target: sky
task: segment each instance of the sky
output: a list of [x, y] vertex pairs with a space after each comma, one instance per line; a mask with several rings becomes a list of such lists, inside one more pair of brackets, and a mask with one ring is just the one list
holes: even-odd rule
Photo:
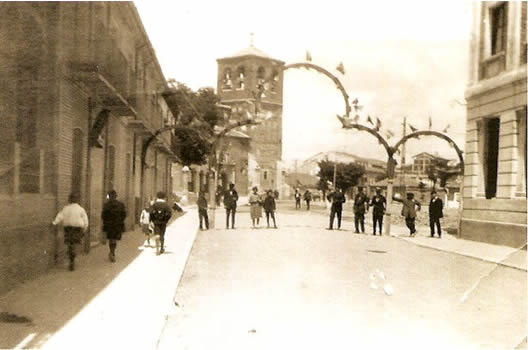
[[[470, 29], [471, 23], [471, 3], [467, 1], [320, 1], [315, 4], [272, 0], [264, 1], [195, 1], [134, 1], [166, 79], [173, 78], [195, 89], [208, 86], [216, 88], [217, 66], [216, 59], [228, 56], [250, 45], [250, 33], [254, 33], [254, 46], [273, 57], [289, 63], [304, 62], [306, 50], [310, 51], [314, 63], [330, 71], [340, 79], [351, 99], [357, 98], [362, 106], [359, 122], [366, 125], [367, 114], [382, 121], [382, 133], [390, 129], [396, 136], [388, 141], [393, 145], [402, 134], [402, 121], [405, 116], [408, 123], [419, 129], [427, 129], [430, 115], [434, 129], [440, 131], [449, 125], [448, 133], [463, 150], [464, 144], [465, 120], [464, 91], [467, 85]], [[349, 152], [361, 156], [386, 160], [385, 151], [372, 136], [364, 132], [343, 129], [335, 114], [344, 114], [345, 106], [342, 96], [330, 79], [312, 70], [291, 69], [284, 72], [283, 141], [283, 160], [305, 159], [319, 152], [335, 150]], [[430, 136], [417, 140], [407, 142], [407, 162], [414, 155], [424, 151], [455, 159], [457, 153], [444, 142]], [[344, 75], [334, 69], [342, 61], [346, 70]]]

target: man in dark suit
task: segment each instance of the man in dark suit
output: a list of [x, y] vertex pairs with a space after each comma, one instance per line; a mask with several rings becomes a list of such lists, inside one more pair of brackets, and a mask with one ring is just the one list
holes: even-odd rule
[[382, 235], [383, 219], [386, 209], [386, 199], [381, 193], [380, 187], [375, 189], [376, 194], [370, 199], [369, 206], [373, 207], [372, 215], [373, 221], [373, 235], [376, 235], [376, 228], [379, 227], [379, 232], [380, 236]]
[[229, 183], [229, 189], [224, 195], [224, 206], [226, 210], [226, 229], [229, 229], [229, 218], [231, 215], [231, 228], [234, 229], [235, 227], [235, 218], [236, 210], [237, 206], [238, 194], [233, 183]]
[[429, 206], [429, 211], [430, 231], [431, 237], [434, 237], [435, 231], [435, 225], [436, 225], [438, 237], [441, 238], [441, 227], [440, 220], [443, 216], [443, 202], [437, 195], [436, 191], [431, 192], [431, 200]]
[[115, 252], [117, 245], [117, 241], [121, 239], [122, 234], [125, 230], [124, 221], [127, 215], [124, 204], [117, 200], [117, 195], [116, 191], [112, 190], [108, 194], [109, 199], [104, 205], [102, 213], [103, 226], [103, 230], [106, 234], [109, 241], [109, 259], [112, 263], [116, 261]]
[[347, 202], [344, 194], [340, 188], [334, 191], [333, 191], [328, 195], [327, 199], [331, 202], [331, 206], [330, 221], [329, 230], [333, 230], [333, 224], [335, 216], [337, 215], [338, 223], [338, 229], [342, 228], [341, 227], [341, 223], [343, 203]]
[[354, 204], [353, 209], [354, 211], [355, 233], [359, 233], [361, 228], [361, 232], [365, 233], [364, 222], [365, 213], [368, 208], [368, 200], [366, 196], [363, 192], [363, 188], [358, 186], [358, 192], [354, 199]]

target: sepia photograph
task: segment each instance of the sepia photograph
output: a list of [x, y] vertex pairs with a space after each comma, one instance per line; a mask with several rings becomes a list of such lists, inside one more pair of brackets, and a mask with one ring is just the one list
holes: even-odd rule
[[138, 349], [142, 350], [305, 349], [528, 349], [527, 220], [527, 1], [371, 1], [158, 1], [0, 1], [0, 349]]

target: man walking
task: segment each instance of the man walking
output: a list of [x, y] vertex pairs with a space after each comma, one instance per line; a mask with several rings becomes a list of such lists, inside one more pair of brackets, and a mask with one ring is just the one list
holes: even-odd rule
[[171, 209], [166, 202], [166, 194], [161, 191], [157, 193], [156, 201], [152, 205], [150, 209], [150, 219], [154, 226], [154, 235], [156, 247], [156, 256], [165, 253], [164, 246], [164, 238], [167, 224], [170, 219], [172, 215]]
[[238, 194], [233, 183], [229, 183], [229, 189], [224, 195], [224, 205], [226, 212], [226, 229], [229, 229], [229, 218], [231, 215], [231, 228], [234, 229], [235, 227], [235, 217], [237, 205], [238, 198]]
[[335, 216], [337, 215], [338, 229], [342, 228], [341, 227], [342, 209], [343, 205], [346, 201], [346, 199], [340, 188], [333, 191], [328, 195], [328, 199], [331, 203], [330, 224], [328, 229], [333, 231], [333, 224]]
[[441, 238], [441, 227], [440, 220], [443, 216], [443, 201], [438, 197], [437, 192], [433, 190], [431, 194], [431, 200], [429, 206], [429, 211], [430, 233], [431, 237], [434, 237], [435, 231], [435, 225], [436, 225], [438, 237]]
[[307, 210], [310, 210], [310, 203], [312, 199], [312, 195], [310, 191], [308, 190], [306, 190], [304, 194], [304, 199], [306, 202]]
[[296, 210], [301, 208], [301, 195], [299, 191], [299, 189], [296, 189], [294, 195], [296, 207], [295, 205]]
[[57, 215], [52, 224], [55, 225], [62, 224], [64, 232], [64, 243], [68, 245], [69, 270], [72, 271], [75, 269], [75, 259], [76, 255], [75, 248], [75, 244], [80, 244], [83, 236], [83, 231], [86, 232], [88, 225], [88, 218], [86, 212], [78, 203], [79, 199], [78, 195], [73, 193], [69, 195], [68, 203]]
[[121, 239], [122, 233], [124, 230], [124, 221], [127, 215], [124, 204], [117, 200], [117, 195], [116, 191], [112, 190], [108, 194], [109, 200], [104, 204], [101, 216], [103, 223], [103, 230], [106, 234], [109, 241], [109, 259], [112, 263], [116, 261], [115, 252], [117, 245], [117, 241]]
[[359, 233], [359, 225], [363, 234], [365, 231], [364, 224], [364, 220], [365, 214], [368, 209], [368, 200], [366, 196], [363, 192], [363, 188], [358, 186], [358, 192], [355, 197], [354, 202], [353, 208], [354, 212], [355, 233]]
[[208, 212], [207, 211], [208, 207], [208, 203], [204, 192], [200, 190], [199, 196], [197, 201], [199, 218], [199, 226], [200, 230], [203, 230], [202, 220], [204, 222], [206, 230], [210, 229], [209, 228]]
[[373, 207], [372, 215], [373, 223], [373, 235], [376, 235], [376, 227], [379, 226], [379, 231], [380, 237], [382, 234], [383, 220], [384, 214], [386, 210], [386, 199], [381, 193], [381, 189], [376, 187], [376, 193], [371, 199], [368, 206]]
[[413, 193], [407, 193], [407, 199], [402, 199], [395, 195], [393, 196], [393, 200], [403, 203], [401, 214], [405, 218], [406, 224], [410, 231], [410, 237], [414, 237], [416, 233], [415, 223], [416, 215], [416, 211], [415, 207], [418, 207], [418, 210], [420, 210], [421, 206], [420, 202], [416, 201]]

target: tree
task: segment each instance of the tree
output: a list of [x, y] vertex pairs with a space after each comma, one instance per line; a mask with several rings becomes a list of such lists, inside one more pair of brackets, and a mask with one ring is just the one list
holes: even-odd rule
[[337, 187], [342, 189], [344, 193], [354, 186], [356, 186], [359, 182], [360, 178], [364, 175], [365, 171], [364, 167], [354, 163], [337, 163], [327, 160], [323, 160], [318, 163], [320, 169], [318, 175], [320, 179], [319, 184], [324, 187], [324, 183], [333, 182], [334, 172], [334, 164], [336, 164], [336, 181]]
[[190, 165], [195, 164], [200, 165], [206, 163], [212, 150], [212, 144], [214, 137], [215, 126], [223, 122], [223, 112], [218, 106], [219, 99], [212, 88], [201, 88], [195, 92], [184, 84], [173, 80], [169, 80], [170, 85], [169, 89], [164, 95], [168, 105], [172, 113], [176, 118], [177, 127], [173, 130], [173, 151], [184, 165]]
[[433, 189], [437, 188], [436, 187], [436, 183], [439, 182], [440, 187], [443, 188], [446, 186], [448, 180], [453, 177], [460, 173], [460, 164], [453, 166], [448, 165], [449, 161], [445, 160], [437, 159], [433, 159], [427, 169], [427, 175], [429, 179], [433, 181]]

